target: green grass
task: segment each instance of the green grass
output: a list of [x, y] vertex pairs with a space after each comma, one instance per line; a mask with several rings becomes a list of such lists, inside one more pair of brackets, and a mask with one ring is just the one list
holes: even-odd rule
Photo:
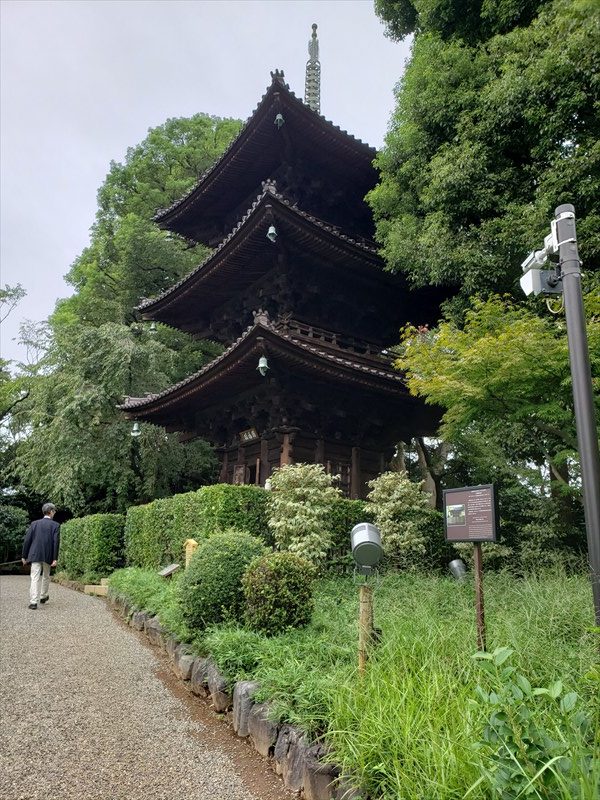
[[[382, 640], [373, 653], [363, 678], [357, 672], [358, 587], [350, 576], [319, 581], [313, 618], [309, 627], [270, 638], [230, 625], [214, 626], [193, 641], [198, 653], [210, 653], [230, 682], [251, 676], [261, 684], [259, 699], [269, 699], [275, 716], [303, 727], [314, 737], [324, 736], [332, 747], [334, 759], [372, 795], [387, 800], [402, 798], [429, 800], [461, 798], [483, 773], [472, 743], [480, 737], [486, 711], [472, 702], [481, 673], [472, 655], [477, 650], [473, 586], [438, 577], [390, 574], [374, 584], [375, 623], [382, 631]], [[506, 645], [515, 651], [514, 663], [534, 686], [546, 686], [561, 678], [566, 691], [577, 691], [587, 712], [597, 713], [597, 684], [585, 678], [596, 658], [591, 591], [588, 578], [555, 573], [521, 580], [506, 574], [490, 574], [484, 579], [488, 649]], [[169, 628], [163, 613], [176, 619], [171, 599], [162, 612], [156, 599], [153, 608]], [[471, 798], [493, 797], [480, 785], [470, 794]]]
[[162, 625], [181, 641], [191, 641], [192, 636], [184, 621], [179, 598], [179, 585], [181, 578], [181, 574], [177, 573], [171, 578], [167, 580], [154, 571], [133, 567], [115, 571], [109, 579], [109, 586], [111, 591], [118, 595], [126, 596], [137, 609], [147, 611], [154, 615], [158, 615]]

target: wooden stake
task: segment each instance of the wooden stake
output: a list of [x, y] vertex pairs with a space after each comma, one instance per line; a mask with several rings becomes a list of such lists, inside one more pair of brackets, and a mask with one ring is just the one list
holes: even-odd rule
[[363, 675], [365, 671], [368, 657], [368, 650], [373, 638], [373, 607], [372, 588], [366, 584], [361, 584], [359, 590], [359, 674]]
[[483, 580], [482, 557], [481, 543], [477, 542], [474, 546], [475, 585], [476, 603], [477, 632], [478, 646], [480, 651], [486, 651], [486, 638], [484, 613]]

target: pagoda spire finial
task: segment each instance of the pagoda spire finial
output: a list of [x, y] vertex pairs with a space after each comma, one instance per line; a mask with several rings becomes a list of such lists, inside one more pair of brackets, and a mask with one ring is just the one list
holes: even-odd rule
[[304, 102], [313, 110], [320, 114], [320, 74], [321, 68], [319, 58], [319, 45], [317, 37], [317, 24], [313, 22], [312, 29], [312, 36], [308, 44], [309, 59], [306, 65], [305, 92]]

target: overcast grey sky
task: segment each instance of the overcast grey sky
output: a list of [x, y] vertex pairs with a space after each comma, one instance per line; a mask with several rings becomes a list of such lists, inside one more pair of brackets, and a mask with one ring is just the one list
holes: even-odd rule
[[24, 351], [14, 342], [21, 320], [45, 320], [58, 298], [72, 294], [62, 277], [87, 243], [96, 208], [96, 192], [106, 176], [111, 160], [122, 161], [127, 148], [143, 140], [149, 127], [161, 124], [169, 117], [189, 116], [197, 112], [248, 119], [270, 82], [270, 70], [282, 68], [295, 95], [303, 98], [305, 66], [312, 22], [318, 23], [322, 77], [321, 112], [326, 118], [377, 148], [382, 146], [393, 107], [393, 90], [409, 54], [409, 46], [388, 40], [369, 0], [1, 0], [1, 285], [21, 283], [28, 294], [2, 327], [2, 357], [24, 360]]

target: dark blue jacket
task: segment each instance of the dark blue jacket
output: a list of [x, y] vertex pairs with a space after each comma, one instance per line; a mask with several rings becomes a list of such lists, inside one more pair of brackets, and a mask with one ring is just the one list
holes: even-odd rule
[[60, 525], [47, 516], [33, 522], [27, 531], [23, 545], [22, 558], [31, 563], [36, 562], [44, 562], [50, 564], [58, 558], [60, 539]]

